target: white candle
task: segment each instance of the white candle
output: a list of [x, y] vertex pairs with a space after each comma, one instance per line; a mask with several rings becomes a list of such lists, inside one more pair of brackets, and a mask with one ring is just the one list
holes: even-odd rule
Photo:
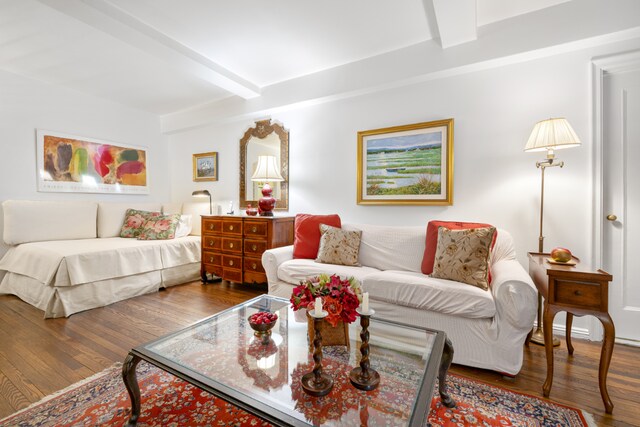
[[364, 292], [366, 293], [363, 293], [363, 299], [362, 310], [364, 313], [368, 313], [369, 311], [369, 296], [368, 292]]
[[316, 297], [315, 304], [315, 310], [314, 314], [318, 316], [320, 316], [322, 313], [322, 301], [321, 297]]

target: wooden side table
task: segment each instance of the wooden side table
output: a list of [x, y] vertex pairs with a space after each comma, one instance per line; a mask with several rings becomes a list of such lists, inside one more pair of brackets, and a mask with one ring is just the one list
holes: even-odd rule
[[599, 385], [601, 394], [607, 413], [611, 413], [614, 407], [606, 388], [606, 379], [614, 345], [615, 329], [613, 322], [608, 312], [608, 286], [612, 278], [610, 274], [602, 270], [594, 268], [574, 257], [575, 265], [561, 265], [549, 263], [550, 255], [545, 253], [537, 253], [529, 252], [529, 272], [539, 292], [543, 295], [545, 302], [543, 325], [549, 325], [544, 328], [547, 366], [547, 374], [543, 389], [544, 397], [549, 397], [553, 379], [553, 362], [552, 327], [554, 316], [561, 311], [566, 311], [566, 342], [569, 355], [573, 354], [574, 349], [571, 343], [571, 329], [574, 315], [578, 316], [593, 315], [601, 321], [604, 327], [604, 340], [601, 352], [599, 368]]

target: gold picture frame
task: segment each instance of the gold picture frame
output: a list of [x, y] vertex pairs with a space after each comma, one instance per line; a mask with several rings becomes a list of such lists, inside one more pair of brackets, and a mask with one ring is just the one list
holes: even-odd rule
[[357, 175], [357, 205], [453, 205], [453, 131], [454, 119], [441, 120], [358, 132]]
[[218, 181], [218, 152], [208, 152], [204, 153], [193, 154], [193, 182], [212, 181]]

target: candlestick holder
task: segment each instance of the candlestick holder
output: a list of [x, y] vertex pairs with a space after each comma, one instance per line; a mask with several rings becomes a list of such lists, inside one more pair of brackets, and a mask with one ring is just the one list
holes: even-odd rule
[[314, 367], [312, 371], [304, 375], [301, 379], [302, 388], [307, 393], [314, 396], [323, 396], [329, 393], [333, 386], [333, 380], [330, 376], [323, 372], [322, 365], [322, 345], [321, 324], [326, 316], [328, 316], [328, 312], [323, 310], [321, 314], [316, 314], [314, 309], [308, 312], [313, 319], [314, 327], [314, 337], [313, 341], [314, 351], [313, 353]]
[[362, 356], [359, 366], [353, 369], [349, 375], [350, 380], [354, 387], [362, 390], [369, 391], [374, 390], [379, 385], [380, 379], [379, 373], [370, 367], [369, 356], [369, 334], [368, 329], [370, 322], [370, 317], [376, 312], [372, 309], [370, 309], [366, 312], [362, 311], [360, 307], [355, 310], [360, 316], [362, 329], [360, 334], [361, 342], [360, 351]]

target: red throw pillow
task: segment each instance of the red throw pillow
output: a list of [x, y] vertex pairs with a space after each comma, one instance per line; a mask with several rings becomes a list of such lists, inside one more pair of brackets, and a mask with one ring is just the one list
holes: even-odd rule
[[[492, 227], [492, 225], [482, 223], [443, 221], [433, 220], [428, 223], [426, 234], [426, 245], [421, 267], [422, 274], [431, 274], [433, 270], [436, 248], [437, 248], [438, 230], [440, 226], [455, 230], [462, 229]], [[491, 246], [491, 251], [494, 248], [497, 236], [497, 230], [495, 231]], [[491, 280], [491, 276], [489, 272], [489, 283]]]
[[341, 228], [341, 221], [339, 215], [335, 214], [331, 215], [322, 215], [296, 214], [294, 230], [295, 228], [293, 255], [294, 258], [314, 259], [317, 257], [321, 236], [320, 229], [320, 224], [324, 224], [335, 227]]

